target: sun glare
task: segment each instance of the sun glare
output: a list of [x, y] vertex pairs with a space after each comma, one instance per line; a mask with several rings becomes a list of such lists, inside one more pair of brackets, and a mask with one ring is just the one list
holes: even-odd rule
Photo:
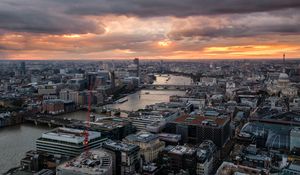
[[64, 38], [80, 38], [80, 35], [76, 34], [72, 34], [68, 35], [63, 35]]
[[158, 44], [160, 47], [166, 47], [170, 46], [171, 42], [169, 41], [159, 41]]

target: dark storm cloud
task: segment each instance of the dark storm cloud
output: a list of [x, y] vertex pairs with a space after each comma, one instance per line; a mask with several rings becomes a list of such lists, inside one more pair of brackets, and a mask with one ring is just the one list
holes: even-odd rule
[[286, 25], [276, 25], [249, 27], [251, 26], [224, 26], [220, 28], [211, 27], [197, 28], [193, 28], [182, 30], [175, 30], [169, 33], [168, 36], [169, 37], [173, 39], [181, 39], [187, 37], [203, 37], [203, 39], [221, 37], [247, 37], [263, 35], [275, 34], [288, 35], [296, 35], [300, 34], [300, 31], [299, 24], [290, 24]]
[[234, 38], [239, 37], [251, 37], [255, 36], [278, 35], [300, 35], [300, 14], [295, 10], [288, 10], [284, 11], [279, 11], [275, 13], [255, 13], [251, 15], [246, 14], [232, 15], [226, 17], [221, 23], [217, 23], [214, 25], [210, 25], [208, 20], [206, 23], [205, 19], [200, 22], [196, 22], [186, 27], [183, 23], [181, 28], [175, 27], [167, 34], [168, 37], [173, 39], [178, 40], [185, 38], [193, 38], [197, 37], [203, 40], [211, 38], [215, 38], [222, 37], [226, 38], [230, 37]]
[[[169, 16], [182, 17], [204, 15], [241, 14], [247, 14], [253, 12], [266, 12], [290, 9], [299, 9], [300, 5], [300, 0], [0, 0], [0, 30], [12, 32], [44, 33], [49, 34], [71, 34], [94, 33], [103, 33], [104, 29], [102, 25], [86, 19], [85, 16], [92, 15], [100, 16], [112, 14], [115, 15], [125, 15], [141, 17], [154, 17]], [[218, 33], [225, 33], [225, 35], [232, 35], [230, 29], [224, 28]], [[218, 35], [213, 34], [209, 31], [202, 31], [202, 33], [209, 35]], [[247, 35], [242, 26], [238, 30]]]
[[98, 33], [103, 33], [105, 30], [93, 22], [75, 16], [63, 14], [56, 8], [50, 4], [44, 3], [39, 3], [35, 0], [28, 0], [26, 1], [21, 1], [18, 3], [17, 1], [5, 2], [6, 1], [0, 2], [0, 28], [2, 31], [19, 32], [39, 33], [54, 34], [69, 34], [74, 33], [78, 34], [91, 32]]
[[258, 12], [262, 12], [286, 9], [293, 8], [300, 8], [300, 0], [77, 0], [73, 1], [65, 0], [55, 0], [59, 3], [64, 3], [68, 4], [68, 8], [66, 10], [67, 13], [85, 15], [102, 15], [109, 14], [126, 15], [130, 15], [142, 17], [165, 16], [171, 16], [182, 17], [198, 15], [209, 15], [245, 13]]

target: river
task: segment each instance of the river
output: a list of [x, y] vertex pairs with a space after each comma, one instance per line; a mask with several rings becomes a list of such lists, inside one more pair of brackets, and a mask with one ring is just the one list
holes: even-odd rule
[[[25, 152], [35, 148], [35, 140], [40, 137], [42, 133], [51, 129], [52, 128], [31, 125], [27, 124], [21, 124], [23, 125], [10, 127], [0, 129], [0, 168], [0, 174], [4, 173], [11, 168], [18, 166], [20, 163], [21, 158], [25, 156]], [[141, 90], [127, 96], [128, 101], [120, 104], [113, 104], [108, 106], [112, 107], [118, 109], [118, 108], [131, 111], [133, 110], [137, 110], [151, 104], [161, 102], [168, 102], [171, 95], [182, 95], [186, 93], [183, 91], [153, 90]], [[178, 85], [186, 84], [190, 84], [191, 80], [190, 78], [181, 76], [155, 75], [157, 76], [156, 80], [153, 84], [174, 84]], [[61, 117], [71, 118], [74, 119], [85, 120], [86, 116], [86, 111], [79, 111], [78, 112], [62, 115]]]
[[35, 149], [35, 140], [40, 137], [42, 133], [50, 129], [46, 127], [42, 127], [26, 124], [21, 124], [23, 125], [8, 127], [0, 129], [0, 158], [1, 156], [0, 163], [0, 174], [1, 174], [14, 167], [19, 166], [21, 158], [23, 158], [26, 152], [32, 149]]

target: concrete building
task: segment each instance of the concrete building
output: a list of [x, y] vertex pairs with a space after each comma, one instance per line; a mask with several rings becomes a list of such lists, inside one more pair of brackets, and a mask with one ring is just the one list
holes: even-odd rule
[[214, 171], [216, 167], [218, 157], [217, 152], [217, 148], [213, 142], [209, 140], [205, 140], [207, 141], [202, 142], [198, 148], [197, 149], [197, 161], [196, 174], [199, 175], [209, 175], [214, 174], [213, 170]]
[[113, 166], [114, 172], [112, 173], [118, 175], [120, 174], [125, 175], [129, 175], [133, 174], [137, 171], [139, 167], [140, 157], [139, 150], [140, 150], [139, 146], [131, 144], [124, 143], [124, 142], [108, 140], [104, 143], [102, 147], [106, 150], [107, 150], [114, 154], [115, 157]]
[[34, 172], [38, 172], [40, 170], [44, 167], [44, 161], [46, 160], [46, 156], [43, 154], [39, 152], [35, 151], [30, 151], [26, 152], [25, 158], [22, 159], [20, 164], [21, 164], [22, 169], [28, 171]]
[[78, 91], [84, 90], [87, 86], [87, 80], [86, 80], [82, 78], [76, 78], [68, 80], [67, 85], [67, 87], [71, 89], [71, 90]]
[[269, 170], [263, 169], [259, 169], [246, 166], [241, 165], [237, 165], [233, 163], [227, 162], [226, 161], [222, 163], [222, 164], [218, 169], [216, 175], [237, 175], [237, 174], [246, 175], [250, 174], [253, 175], [261, 175], [263, 172], [266, 175], [270, 175]]
[[66, 101], [72, 101], [76, 103], [74, 104], [79, 104], [79, 93], [78, 91], [74, 91], [69, 89], [63, 89], [65, 90], [61, 90], [59, 94], [59, 98]]
[[141, 131], [136, 134], [132, 134], [124, 138], [123, 141], [127, 143], [138, 145], [140, 148], [140, 153], [142, 157], [145, 162], [150, 162], [156, 159], [157, 159], [158, 155], [159, 152], [164, 149], [165, 145], [165, 143], [159, 140], [158, 135], [143, 131]]
[[[74, 157], [79, 155], [84, 151], [86, 147], [84, 144], [84, 130], [65, 128], [60, 127], [45, 133], [43, 133], [41, 137], [36, 140], [36, 149], [39, 151], [44, 151], [48, 153], [48, 154], [57, 155], [61, 155], [65, 156]], [[95, 148], [99, 148], [106, 139], [106, 138], [102, 137], [100, 132], [96, 132], [90, 131], [88, 132], [89, 136], [89, 140], [88, 147], [90, 149]]]
[[185, 146], [176, 145], [178, 146], [173, 146], [169, 145], [160, 152], [159, 157], [159, 161], [160, 165], [164, 167], [163, 172], [163, 174], [170, 174], [168, 173], [174, 174], [179, 173], [181, 170], [188, 171], [189, 174], [196, 174], [196, 154], [197, 152], [195, 148], [184, 145]]
[[53, 99], [51, 100], [44, 100], [43, 103], [43, 112], [45, 113], [54, 115], [63, 113], [65, 112], [64, 107], [64, 101], [59, 99]]
[[41, 95], [56, 95], [60, 90], [63, 86], [63, 84], [53, 84], [49, 83], [47, 84], [38, 86], [38, 94]]
[[140, 69], [139, 58], [135, 58], [134, 61], [133, 61], [136, 66], [137, 70], [136, 71], [136, 77], [139, 77], [140, 75]]
[[300, 162], [296, 161], [294, 162], [293, 162], [285, 168], [283, 169], [281, 175], [296, 175], [300, 174]]
[[213, 77], [202, 77], [201, 79], [200, 77], [200, 82], [197, 83], [198, 85], [203, 86], [213, 86], [217, 84], [217, 79]]
[[168, 145], [178, 145], [181, 141], [181, 135], [177, 134], [163, 133], [159, 133], [158, 136], [160, 140], [165, 142], [167, 146]]
[[173, 113], [173, 112], [162, 111], [164, 112], [158, 111], [152, 111], [151, 109], [151, 112], [140, 112], [137, 116], [135, 115], [132, 117], [130, 117], [131, 120], [133, 125], [138, 129], [136, 130], [144, 130], [154, 133], [158, 133], [162, 131], [166, 124], [166, 122], [174, 119], [179, 116], [179, 113], [177, 112]]
[[300, 128], [298, 127], [294, 127], [296, 128], [291, 129], [290, 134], [290, 150], [294, 150], [292, 149], [297, 148], [295, 149], [300, 148]]
[[113, 155], [107, 151], [106, 151], [102, 149], [93, 149], [86, 153], [86, 152], [83, 153], [79, 156], [58, 166], [56, 169], [56, 175], [108, 175], [112, 175], [113, 173]]
[[180, 134], [184, 143], [189, 143], [194, 144], [201, 143], [205, 140], [211, 140], [220, 148], [227, 142], [230, 136], [231, 131], [230, 130], [230, 118], [228, 117], [210, 117], [195, 115], [189, 116], [191, 115], [184, 115], [172, 121], [169, 121], [166, 126], [165, 129], [166, 133]]
[[[125, 119], [126, 118], [119, 118], [116, 117], [112, 118], [107, 118], [99, 119], [99, 118], [95, 121], [90, 122], [90, 128], [95, 131], [101, 132], [101, 135], [109, 139], [116, 140], [120, 140], [127, 136], [128, 135], [133, 133], [137, 130], [135, 128], [130, 121]], [[80, 123], [77, 127], [76, 125], [76, 127], [84, 129], [84, 125], [83, 127]]]
[[127, 77], [125, 78], [122, 81], [125, 86], [126, 84], [128, 89], [133, 89], [138, 88], [140, 84], [140, 80], [139, 77]]
[[289, 103], [289, 107], [291, 111], [300, 112], [300, 98], [295, 98], [292, 100], [293, 101]]

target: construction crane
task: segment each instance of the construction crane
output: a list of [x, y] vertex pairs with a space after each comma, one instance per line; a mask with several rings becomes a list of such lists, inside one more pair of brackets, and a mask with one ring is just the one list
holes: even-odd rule
[[[88, 93], [88, 110], [86, 116], [86, 120], [85, 124], [86, 122], [84, 133], [84, 143], [83, 141], [84, 146], [84, 150], [86, 154], [87, 157], [89, 154], [89, 137], [90, 123], [91, 107], [92, 103], [91, 105], [92, 97], [92, 92], [94, 85], [93, 87], [93, 83], [90, 82], [89, 84]], [[97, 83], [97, 79], [95, 79], [95, 83]]]
[[86, 122], [85, 122], [86, 124], [84, 132], [84, 148], [87, 155], [89, 152], [89, 136], [90, 122], [91, 106], [91, 101], [92, 91], [90, 88], [88, 91], [88, 111], [86, 115]]

